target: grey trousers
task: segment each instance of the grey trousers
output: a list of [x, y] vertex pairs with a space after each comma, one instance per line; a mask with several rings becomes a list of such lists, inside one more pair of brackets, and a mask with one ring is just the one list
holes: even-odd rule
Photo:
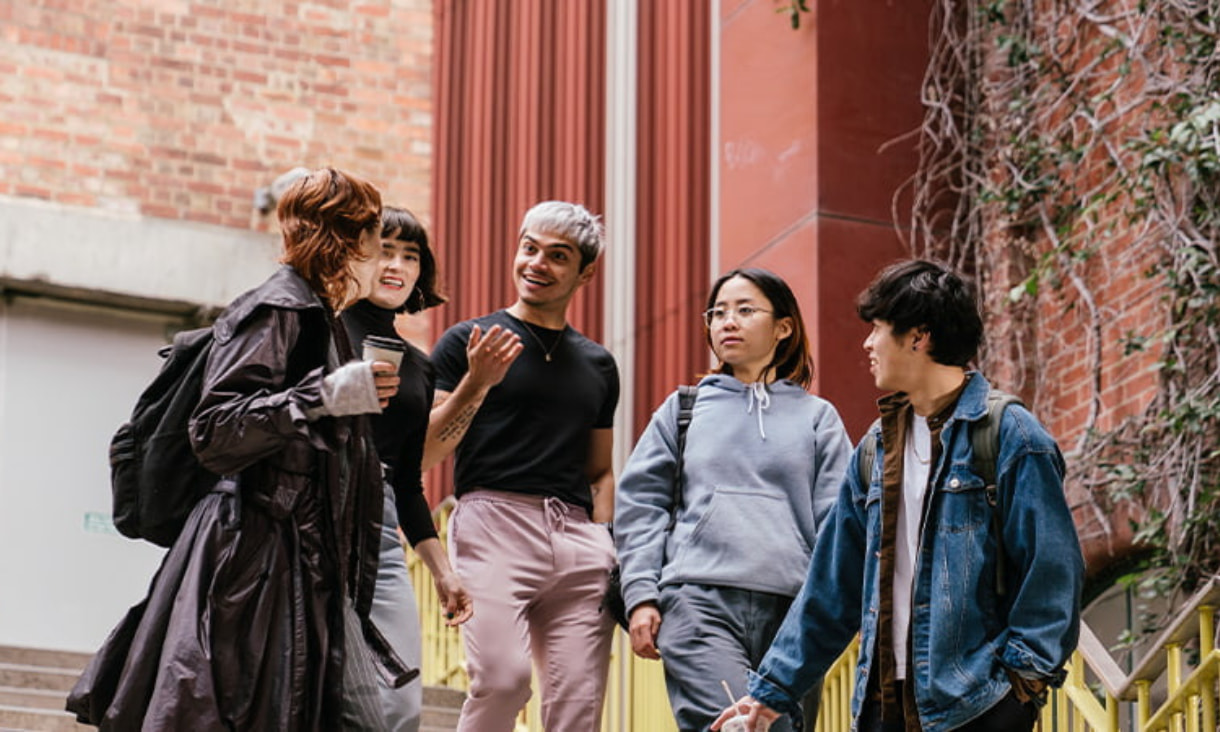
[[[344, 729], [365, 732], [418, 732], [422, 707], [422, 682], [420, 676], [398, 689], [393, 688], [371, 659], [371, 653], [358, 641], [361, 647], [351, 648], [350, 639], [360, 639], [359, 625], [353, 626], [355, 612], [349, 612], [348, 630], [349, 646], [344, 676]], [[370, 616], [374, 624], [408, 668], [418, 668], [421, 661], [421, 637], [416, 600], [397, 531], [397, 513], [392, 488], [387, 484], [385, 488], [385, 503], [378, 572]]]
[[[746, 693], [746, 672], [758, 666], [774, 638], [792, 601], [790, 597], [719, 586], [686, 584], [662, 588], [659, 604], [662, 620], [657, 642], [662, 657], [670, 705], [681, 732], [704, 732], [729, 703], [721, 681], [727, 681], [736, 699]], [[805, 730], [813, 730], [821, 688], [819, 684], [801, 702], [806, 717]], [[771, 727], [773, 732], [790, 732], [793, 728], [788, 717], [783, 717]]]

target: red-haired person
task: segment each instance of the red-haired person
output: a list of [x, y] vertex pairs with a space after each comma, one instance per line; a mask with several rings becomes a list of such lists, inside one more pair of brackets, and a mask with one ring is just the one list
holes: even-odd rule
[[325, 167], [300, 178], [282, 196], [277, 209], [284, 247], [283, 266], [261, 285], [237, 298], [217, 319], [200, 402], [190, 421], [190, 438], [201, 464], [221, 477], [213, 490], [197, 503], [154, 578], [147, 599], [132, 609], [94, 658], [68, 701], [81, 720], [110, 730], [335, 730], [344, 725], [344, 666], [374, 662], [403, 683], [412, 675], [368, 622], [375, 578], [383, 495], [381, 471], [365, 414], [377, 413], [398, 387], [392, 364], [357, 361], [337, 314], [370, 291], [379, 243], [382, 199], [368, 181]]

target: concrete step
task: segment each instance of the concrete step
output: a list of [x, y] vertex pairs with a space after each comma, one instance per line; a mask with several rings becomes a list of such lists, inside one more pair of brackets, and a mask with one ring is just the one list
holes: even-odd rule
[[0, 646], [0, 663], [34, 666], [83, 670], [91, 658], [93, 654], [64, 651], [37, 649], [8, 646]]
[[0, 686], [0, 706], [17, 707], [35, 709], [48, 709], [60, 711], [64, 708], [66, 694], [64, 692], [32, 688]]
[[73, 716], [65, 712], [61, 712], [14, 707], [0, 706], [0, 732], [83, 732], [97, 729], [89, 726], [77, 724]]
[[452, 732], [456, 729], [461, 707], [466, 695], [464, 691], [440, 687], [424, 687], [423, 692], [423, 706], [420, 732]]
[[[57, 732], [64, 730], [78, 732], [92, 728], [77, 724], [72, 716], [63, 710], [67, 695], [90, 659], [90, 654], [4, 646], [0, 646], [0, 732], [26, 731]], [[420, 732], [454, 732], [466, 692], [442, 687], [425, 687], [423, 691], [423, 709]]]
[[72, 687], [90, 658], [90, 654], [5, 646], [0, 646], [0, 731], [9, 732], [16, 730], [43, 732], [81, 732], [92, 728], [77, 724], [73, 716], [64, 711], [67, 693]]
[[0, 687], [32, 689], [60, 692], [65, 696], [75, 684], [81, 673], [81, 669], [56, 668], [0, 663]]

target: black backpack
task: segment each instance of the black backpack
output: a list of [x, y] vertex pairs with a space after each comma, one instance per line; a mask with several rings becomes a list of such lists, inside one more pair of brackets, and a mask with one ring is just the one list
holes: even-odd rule
[[[672, 532], [682, 498], [681, 483], [686, 434], [692, 418], [694, 404], [697, 397], [697, 386], [681, 385], [678, 387], [679, 401], [679, 412], [677, 422], [677, 449], [673, 496], [673, 501], [670, 511], [670, 517], [666, 530]], [[629, 631], [629, 618], [622, 593], [621, 576], [621, 567], [617, 562], [611, 571], [606, 594], [599, 609], [609, 612], [619, 626]]]
[[202, 466], [195, 455], [188, 436], [188, 421], [200, 400], [205, 368], [213, 341], [212, 327], [206, 327], [177, 333], [171, 344], [157, 351], [165, 361], [158, 375], [139, 397], [129, 421], [119, 427], [110, 444], [110, 453], [113, 523], [120, 533], [130, 538], [141, 538], [163, 547], [169, 547], [177, 537], [194, 505], [216, 485], [220, 477]]

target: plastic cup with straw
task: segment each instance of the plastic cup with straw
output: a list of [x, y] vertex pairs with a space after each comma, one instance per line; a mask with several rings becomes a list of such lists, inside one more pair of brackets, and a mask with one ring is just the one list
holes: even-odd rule
[[721, 683], [728, 697], [731, 707], [735, 710], [736, 716], [725, 721], [721, 728], [721, 732], [746, 732], [747, 728], [747, 721], [745, 716], [743, 716], [729, 685], [726, 680], [722, 680]]

